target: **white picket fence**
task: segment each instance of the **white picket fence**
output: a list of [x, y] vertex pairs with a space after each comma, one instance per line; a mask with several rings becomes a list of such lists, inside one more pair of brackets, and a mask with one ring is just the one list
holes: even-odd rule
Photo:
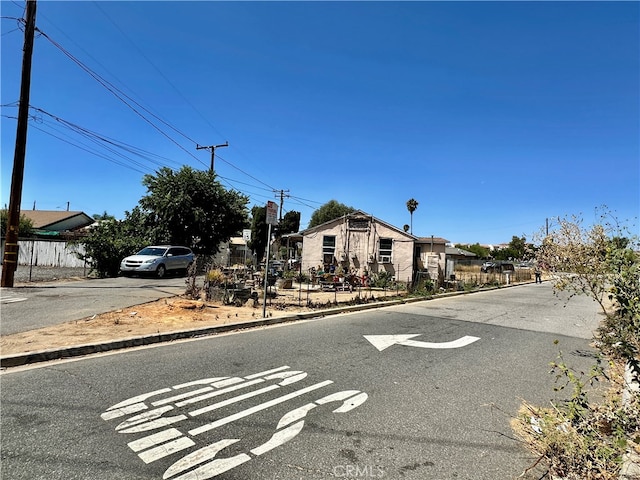
[[[55, 241], [36, 239], [38, 240], [19, 240], [18, 265], [25, 265], [59, 267], [85, 267], [85, 262], [79, 258], [76, 253], [84, 254], [85, 250], [83, 245], [74, 244], [64, 241]], [[2, 238], [2, 257], [4, 254], [4, 246], [5, 240]]]

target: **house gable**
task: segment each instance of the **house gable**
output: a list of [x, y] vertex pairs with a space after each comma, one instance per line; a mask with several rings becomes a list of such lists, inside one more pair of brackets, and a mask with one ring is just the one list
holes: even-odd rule
[[357, 211], [301, 232], [303, 239], [303, 249], [302, 268], [340, 271], [361, 276], [368, 272], [378, 273], [385, 271], [400, 280], [411, 280], [414, 263], [414, 243], [418, 238], [363, 211]]
[[76, 230], [90, 225], [96, 222], [84, 212], [78, 211], [58, 211], [36, 210], [23, 210], [19, 213], [32, 221], [34, 229], [39, 230], [52, 231], [59, 232]]

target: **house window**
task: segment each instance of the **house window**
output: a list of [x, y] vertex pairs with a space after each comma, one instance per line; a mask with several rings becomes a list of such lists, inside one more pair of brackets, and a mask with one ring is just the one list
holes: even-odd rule
[[334, 263], [336, 236], [323, 236], [323, 240], [322, 255], [324, 267], [326, 269]]
[[[335, 236], [323, 236], [323, 249], [322, 253], [326, 263], [331, 263], [335, 254], [335, 250], [336, 238]], [[327, 259], [330, 259], [329, 262], [327, 262]]]
[[335, 254], [335, 249], [336, 237], [334, 236], [323, 236], [323, 254]]
[[379, 241], [378, 256], [379, 254], [378, 261], [381, 263], [392, 263], [393, 243], [393, 239], [389, 238], [381, 238]]

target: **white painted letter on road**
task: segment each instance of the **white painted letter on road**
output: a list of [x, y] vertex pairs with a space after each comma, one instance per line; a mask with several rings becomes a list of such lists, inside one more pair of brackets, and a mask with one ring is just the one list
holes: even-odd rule
[[[306, 415], [311, 411], [326, 404], [335, 402], [339, 403], [332, 413], [345, 413], [363, 404], [368, 399], [367, 394], [356, 390], [345, 390], [321, 395], [317, 400], [296, 406], [280, 418], [270, 439], [263, 443], [242, 453], [216, 459], [218, 454], [229, 446], [239, 442], [241, 438], [221, 438], [216, 429], [259, 412], [304, 396], [333, 384], [330, 379], [291, 390], [289, 386], [306, 379], [307, 373], [299, 371], [291, 371], [287, 365], [244, 377], [215, 377], [185, 383], [135, 396], [110, 407], [101, 415], [105, 421], [120, 420], [115, 429], [119, 434], [142, 435], [126, 443], [147, 464], [182, 453], [164, 473], [163, 480], [205, 480], [221, 474], [286, 443], [298, 435], [304, 427]], [[211, 421], [211, 412], [227, 407], [231, 408], [247, 400], [257, 398], [269, 392], [283, 392], [277, 396], [232, 413], [227, 410]], [[180, 430], [180, 424], [186, 420], [191, 421], [206, 413], [210, 419], [198, 427]], [[247, 390], [255, 385], [260, 388]]]

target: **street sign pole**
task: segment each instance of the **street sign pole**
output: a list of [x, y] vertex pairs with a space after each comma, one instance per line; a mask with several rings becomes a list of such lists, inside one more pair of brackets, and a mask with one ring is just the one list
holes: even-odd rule
[[266, 305], [268, 289], [268, 281], [269, 267], [270, 251], [271, 231], [272, 225], [276, 225], [278, 221], [277, 217], [278, 213], [278, 205], [274, 202], [268, 200], [266, 208], [266, 222], [268, 225], [268, 229], [267, 244], [265, 265], [264, 280], [263, 316], [263, 318], [266, 318]]
[[272, 225], [268, 223], [268, 236], [266, 254], [265, 268], [264, 277], [264, 287], [263, 310], [263, 318], [266, 318], [266, 309], [268, 286], [269, 260], [270, 254], [270, 247], [271, 229]]

